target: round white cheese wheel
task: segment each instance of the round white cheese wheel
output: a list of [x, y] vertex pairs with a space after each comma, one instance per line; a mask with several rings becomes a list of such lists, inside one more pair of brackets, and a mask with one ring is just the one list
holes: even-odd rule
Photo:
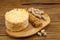
[[28, 28], [28, 20], [29, 16], [28, 12], [24, 9], [20, 8], [22, 9], [16, 9], [18, 8], [14, 9], [8, 12], [6, 12], [5, 16], [5, 20], [6, 28], [12, 31], [19, 31], [25, 29], [27, 26]]

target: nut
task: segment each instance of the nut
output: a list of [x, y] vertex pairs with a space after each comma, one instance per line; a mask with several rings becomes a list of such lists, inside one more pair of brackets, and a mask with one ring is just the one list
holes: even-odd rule
[[47, 34], [44, 29], [42, 30], [36, 34], [40, 35], [38, 36], [46, 36]]
[[47, 20], [45, 16], [42, 15], [41, 18], [46, 21]]
[[42, 28], [41, 33], [45, 33], [45, 29], [43, 29]]
[[48, 34], [45, 32], [41, 35], [46, 36]]
[[43, 36], [46, 36], [47, 34], [45, 31], [45, 29], [42, 29], [41, 32]]
[[44, 11], [34, 8], [29, 8], [28, 11], [32, 13], [34, 15], [39, 18], [41, 18], [45, 20], [47, 19], [43, 16], [44, 12]]
[[31, 11], [35, 8], [29, 8], [28, 11], [31, 12], [33, 12]]
[[41, 32], [37, 32], [38, 35], [41, 36], [42, 36], [42, 33]]

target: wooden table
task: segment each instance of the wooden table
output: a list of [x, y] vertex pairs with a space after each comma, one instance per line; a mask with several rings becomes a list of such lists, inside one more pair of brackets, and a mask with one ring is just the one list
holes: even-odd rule
[[[36, 0], [34, 1], [34, 0], [30, 0], [29, 2], [28, 0], [25, 1], [24, 0], [17, 0], [17, 1], [16, 0], [15, 1], [14, 0], [2, 0], [0, 1], [0, 40], [60, 40], [60, 1], [59, 0], [54, 0], [53, 1], [52, 0], [50, 1], [50, 0], [43, 1], [41, 0], [41, 1], [38, 0], [38, 1]], [[51, 23], [43, 29], [46, 29], [46, 32], [47, 32], [47, 36], [45, 37], [42, 36], [42, 37], [40, 37], [36, 34], [34, 35], [26, 38], [19, 38], [20, 39], [13, 38], [7, 35], [5, 31], [5, 23], [4, 22], [5, 19], [4, 19], [4, 16], [6, 12], [14, 8], [29, 8], [29, 7], [35, 7], [35, 8], [38, 8], [45, 11], [45, 13], [48, 13], [49, 16], [50, 16], [51, 19]], [[23, 1], [23, 2], [22, 1]], [[25, 3], [26, 3], [26, 4]], [[36, 3], [37, 3], [37, 4]]]

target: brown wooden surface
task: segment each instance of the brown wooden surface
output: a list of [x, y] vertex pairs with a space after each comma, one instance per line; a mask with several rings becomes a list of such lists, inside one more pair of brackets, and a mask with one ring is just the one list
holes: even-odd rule
[[26, 3], [24, 4], [31, 3], [60, 3], [60, 0], [0, 0], [0, 3], [6, 4], [7, 3], [16, 3], [14, 4], [18, 3], [22, 4]]
[[[60, 3], [60, 1], [60, 0], [40, 0], [42, 1], [38, 0], [40, 1], [34, 0], [36, 1], [30, 0], [31, 1], [26, 0], [20, 0], [20, 1], [19, 3], [19, 0], [15, 1], [17, 0], [13, 1], [15, 0], [8, 1], [4, 0], [0, 0], [0, 40], [60, 40], [60, 4], [58, 5], [59, 4], [54, 4], [56, 3]], [[34, 35], [30, 37], [21, 39], [20, 37], [19, 39], [13, 38], [11, 37], [6, 34], [5, 30], [4, 17], [5, 12], [10, 10], [14, 8], [30, 8], [28, 7], [33, 7], [41, 9], [45, 11], [45, 13], [48, 13], [51, 18], [51, 23], [45, 28], [47, 33], [47, 37], [39, 37], [38, 35]], [[27, 2], [30, 3], [28, 2], [32, 3], [30, 2], [34, 3], [38, 2], [39, 3], [41, 2], [42, 4], [35, 4], [25, 5], [21, 5], [22, 2], [21, 1], [23, 1], [23, 4], [25, 2], [26, 4]], [[45, 5], [47, 4], [43, 4], [44, 3], [49, 3], [50, 4]], [[53, 5], [50, 3], [54, 3]], [[42, 3], [42, 2], [43, 2], [43, 3]]]

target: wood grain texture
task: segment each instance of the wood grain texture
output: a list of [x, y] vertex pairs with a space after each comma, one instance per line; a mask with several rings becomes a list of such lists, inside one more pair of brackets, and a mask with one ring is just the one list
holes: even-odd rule
[[[60, 40], [60, 4], [58, 6], [57, 4], [55, 5], [50, 4], [52, 5], [47, 4], [49, 5], [42, 5], [38, 4], [37, 6], [37, 4], [27, 5], [23, 5], [19, 4], [22, 3], [18, 1], [22, 1], [28, 3], [37, 3], [39, 1], [34, 0], [36, 1], [31, 0], [28, 2], [29, 1], [19, 0], [14, 0], [16, 1], [13, 0], [9, 1], [1, 0], [0, 3], [0, 40]], [[33, 7], [38, 8], [45, 11], [45, 13], [49, 13], [48, 14], [51, 18], [51, 23], [45, 28], [47, 33], [47, 37], [39, 37], [37, 34], [27, 38], [21, 38], [23, 39], [19, 38], [20, 39], [13, 38], [7, 35], [5, 31], [5, 28], [4, 19], [5, 21], [4, 17], [5, 13], [10, 10], [14, 8], [30, 8], [28, 7]], [[60, 1], [60, 0], [44, 0], [46, 1], [40, 0], [42, 1], [38, 0], [41, 1], [38, 3], [42, 2], [40, 3], [60, 3]]]
[[11, 1], [7, 0], [0, 0], [0, 3], [6, 4], [4, 3], [8, 4], [6, 3], [15, 3], [13, 4], [18, 3], [22, 4], [33, 3], [60, 3], [60, 0], [9, 0]]

